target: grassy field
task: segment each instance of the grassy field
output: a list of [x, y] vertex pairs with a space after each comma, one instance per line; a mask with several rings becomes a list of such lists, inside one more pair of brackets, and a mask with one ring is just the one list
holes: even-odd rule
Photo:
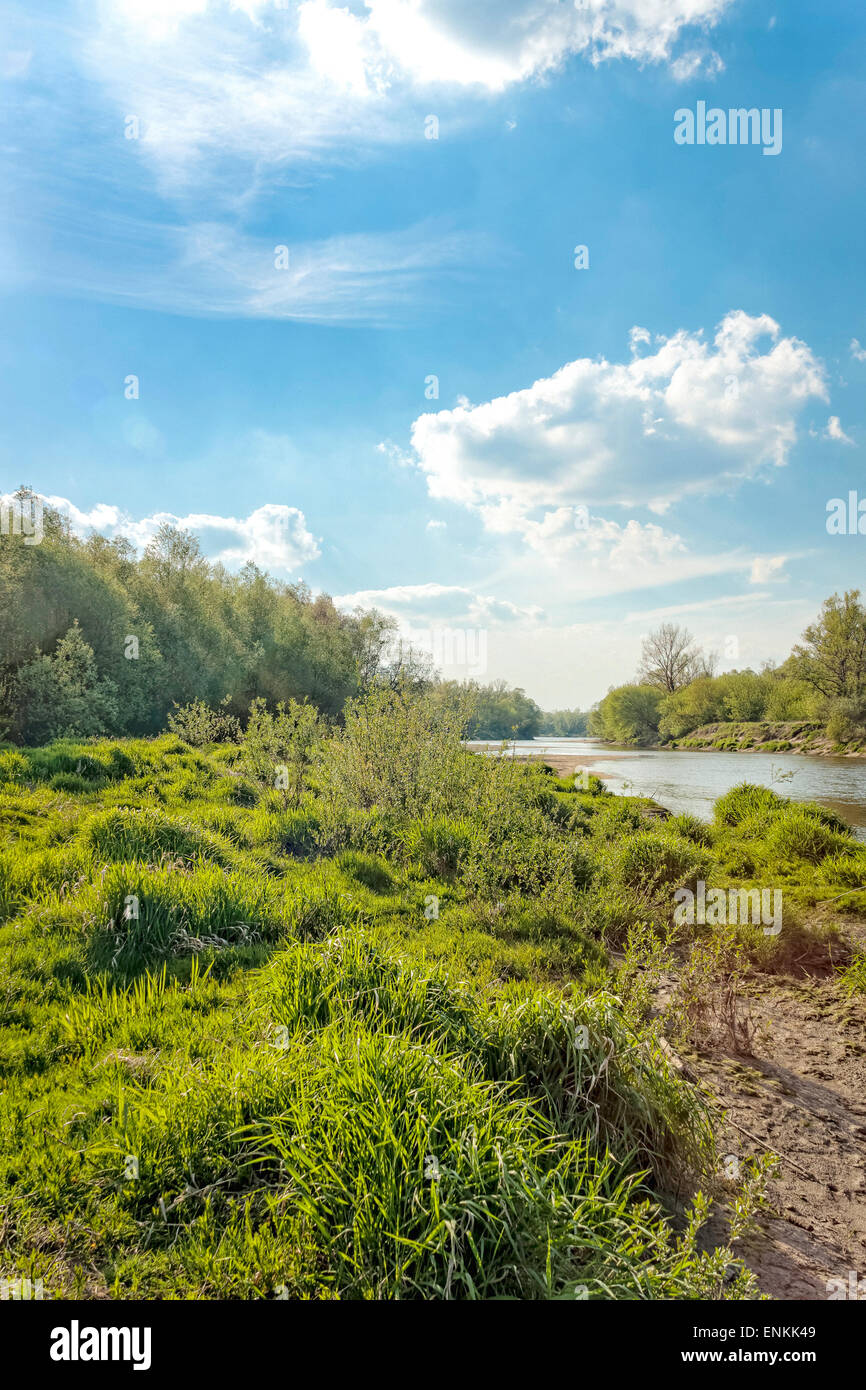
[[[540, 767], [465, 752], [457, 716], [404, 695], [380, 693], [353, 704], [336, 732], [299, 710], [260, 716], [242, 742], [198, 742], [204, 733], [0, 751], [0, 1068], [0, 1205], [4, 1278], [42, 1279], [46, 1296], [161, 1298], [750, 1298], [759, 1291], [736, 1257], [737, 1239], [760, 1204], [760, 1171], [725, 1177], [708, 1106], [671, 1060], [707, 1025], [716, 986], [762, 970], [843, 969], [852, 990], [863, 989], [863, 965], [838, 934], [834, 914], [864, 901], [866, 851], [831, 814], [744, 786], [720, 799], [712, 826], [607, 792], [594, 778], [582, 789]], [[673, 893], [698, 883], [782, 888], [785, 924], [775, 937], [755, 926], [672, 928]], [[654, 986], [673, 961], [685, 982], [668, 1009], [654, 1009]], [[730, 1234], [716, 1249], [704, 1233], [711, 1202], [722, 1207]]]

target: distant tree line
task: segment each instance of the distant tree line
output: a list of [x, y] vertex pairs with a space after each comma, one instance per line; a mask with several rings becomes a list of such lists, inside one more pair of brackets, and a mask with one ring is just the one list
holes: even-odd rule
[[701, 726], [722, 722], [801, 721], [823, 724], [832, 740], [843, 742], [866, 737], [866, 612], [857, 589], [827, 598], [816, 621], [808, 626], [787, 660], [779, 665], [767, 663], [757, 672], [749, 668], [715, 675], [716, 658], [701, 651], [687, 629], [665, 623], [645, 640], [635, 682], [612, 688], [589, 714], [588, 732], [611, 742], [641, 745], [682, 738]]

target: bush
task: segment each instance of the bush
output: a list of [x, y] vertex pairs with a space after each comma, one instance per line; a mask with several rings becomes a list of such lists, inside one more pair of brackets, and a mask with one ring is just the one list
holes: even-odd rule
[[765, 842], [766, 850], [771, 857], [781, 860], [800, 859], [817, 865], [829, 854], [844, 847], [844, 838], [802, 807], [792, 807], [786, 809], [777, 816], [767, 832]]
[[23, 783], [30, 774], [30, 765], [26, 757], [17, 751], [3, 749], [0, 753], [0, 782], [10, 782]]
[[710, 860], [697, 846], [666, 831], [643, 830], [615, 846], [610, 863], [610, 871], [613, 881], [653, 899], [671, 889], [682, 886], [694, 886], [699, 878], [705, 877]]
[[402, 837], [405, 853], [409, 859], [418, 863], [426, 874], [433, 877], [453, 879], [471, 851], [474, 839], [473, 826], [466, 820], [454, 820], [446, 816], [430, 816], [410, 822], [403, 832]]
[[863, 740], [866, 736], [866, 701], [862, 698], [835, 699], [825, 728], [827, 736], [833, 743], [843, 744]]
[[671, 817], [666, 823], [666, 830], [679, 835], [695, 844], [708, 848], [712, 846], [712, 832], [710, 826], [695, 816], [688, 813], [681, 813]]
[[240, 721], [224, 709], [212, 709], [204, 700], [198, 699], [184, 706], [174, 705], [173, 711], [168, 714], [167, 723], [169, 730], [191, 746], [196, 747], [227, 741], [235, 741], [240, 735]]
[[784, 808], [788, 803], [787, 799], [779, 796], [769, 788], [745, 782], [736, 786], [716, 800], [714, 807], [714, 815], [717, 825], [730, 827], [737, 826], [747, 817], [758, 816], [768, 821], [773, 815]]

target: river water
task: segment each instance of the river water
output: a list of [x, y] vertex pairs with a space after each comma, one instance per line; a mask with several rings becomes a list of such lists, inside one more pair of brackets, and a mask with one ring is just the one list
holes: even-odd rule
[[[838, 813], [855, 828], [860, 839], [866, 840], [866, 759], [811, 756], [793, 753], [740, 753], [713, 751], [651, 750], [612, 747], [592, 738], [540, 738], [507, 745], [518, 753], [555, 758], [560, 772], [559, 759], [574, 757], [574, 767], [586, 767], [602, 778], [612, 792], [652, 797], [674, 813], [687, 812], [709, 821], [714, 801], [733, 786], [746, 781], [765, 785], [794, 800], [812, 800]], [[495, 748], [501, 745], [490, 742], [469, 745], [476, 748]]]

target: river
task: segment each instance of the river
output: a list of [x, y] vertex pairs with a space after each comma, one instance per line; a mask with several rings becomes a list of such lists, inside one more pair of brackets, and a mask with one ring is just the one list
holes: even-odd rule
[[[687, 812], [709, 821], [714, 801], [733, 786], [744, 781], [763, 784], [794, 800], [812, 800], [838, 813], [855, 828], [859, 839], [866, 840], [866, 760], [784, 753], [741, 753], [714, 751], [650, 750], [610, 746], [591, 738], [541, 738], [508, 744], [519, 754], [550, 758], [562, 772], [561, 759], [574, 759], [574, 767], [586, 767], [603, 779], [612, 792], [651, 797], [674, 813]], [[497, 748], [499, 743], [479, 742], [469, 745], [479, 749]]]

